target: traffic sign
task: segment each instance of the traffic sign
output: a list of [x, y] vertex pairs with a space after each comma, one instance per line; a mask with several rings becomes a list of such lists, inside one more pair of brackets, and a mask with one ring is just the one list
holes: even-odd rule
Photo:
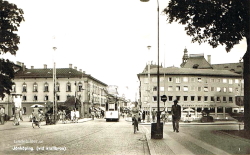
[[161, 97], [161, 101], [166, 102], [167, 100], [167, 96], [166, 95], [162, 95]]

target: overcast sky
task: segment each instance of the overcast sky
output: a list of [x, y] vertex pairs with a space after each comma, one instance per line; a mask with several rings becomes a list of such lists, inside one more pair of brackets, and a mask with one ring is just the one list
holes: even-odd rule
[[[57, 68], [67, 68], [71, 64], [82, 70], [103, 82], [109, 85], [117, 85], [120, 91], [119, 94], [125, 93], [126, 98], [134, 100], [139, 84], [137, 74], [142, 72], [147, 62], [150, 61], [157, 64], [157, 1], [153, 0], [144, 3], [139, 0], [42, 0], [9, 0], [9, 2], [14, 3], [24, 11], [25, 22], [21, 23], [18, 33], [21, 37], [21, 41], [16, 56], [7, 56], [10, 60], [24, 62], [27, 68], [33, 66], [36, 68], [43, 68], [44, 63], [51, 69], [55, 60]], [[215, 49], [206, 44], [191, 43], [191, 38], [187, 36], [183, 26], [176, 23], [168, 24], [165, 15], [160, 15], [160, 61], [165, 67], [172, 66], [179, 67], [181, 63], [184, 49], [187, 48], [189, 54], [195, 54], [204, 53], [205, 57], [211, 55], [211, 64], [230, 63], [236, 63], [243, 56], [246, 50], [246, 42], [244, 40], [229, 53], [225, 52], [225, 47], [221, 46]], [[159, 0], [161, 12], [167, 5], [167, 0]], [[148, 45], [152, 46], [150, 50], [146, 49]], [[57, 49], [54, 53], [53, 47], [56, 45]]]

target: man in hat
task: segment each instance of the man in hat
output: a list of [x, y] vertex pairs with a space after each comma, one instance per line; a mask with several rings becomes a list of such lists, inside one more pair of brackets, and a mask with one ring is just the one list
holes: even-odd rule
[[171, 114], [172, 112], [172, 121], [174, 133], [176, 131], [178, 134], [179, 130], [179, 123], [181, 116], [181, 106], [177, 104], [178, 102], [178, 100], [174, 100], [174, 105], [172, 105]]

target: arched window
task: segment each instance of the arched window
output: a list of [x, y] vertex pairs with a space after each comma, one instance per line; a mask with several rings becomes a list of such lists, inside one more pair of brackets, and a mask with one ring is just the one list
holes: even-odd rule
[[33, 92], [38, 92], [38, 84], [35, 82], [33, 85]]
[[71, 92], [71, 83], [69, 81], [66, 85], [66, 90], [67, 92]]
[[47, 82], [44, 84], [44, 92], [48, 92], [49, 90], [49, 86]]
[[22, 92], [27, 92], [27, 84], [25, 83], [23, 83], [22, 88]]
[[38, 100], [38, 96], [36, 95], [35, 94], [33, 100], [36, 101]]

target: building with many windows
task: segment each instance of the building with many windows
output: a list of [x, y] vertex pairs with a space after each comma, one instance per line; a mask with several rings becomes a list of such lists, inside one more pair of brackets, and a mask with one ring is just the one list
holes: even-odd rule
[[69, 64], [69, 68], [56, 68], [55, 81], [54, 83], [53, 78], [53, 68], [47, 68], [47, 64], [42, 68], [36, 69], [32, 65], [30, 69], [26, 68], [23, 63], [18, 62], [15, 68], [16, 73], [13, 82], [15, 83], [12, 87], [11, 95], [7, 96], [1, 101], [1, 105], [4, 105], [5, 109], [7, 108], [7, 114], [11, 115], [13, 106], [13, 96], [19, 95], [22, 99], [22, 106], [26, 114], [31, 114], [33, 104], [39, 104], [45, 107], [52, 106], [54, 102], [57, 105], [62, 105], [66, 102], [72, 102], [71, 108], [75, 107], [80, 111], [81, 117], [89, 117], [89, 109], [92, 107], [105, 107], [107, 88], [108, 85], [81, 70], [78, 71], [76, 67], [72, 68], [72, 64]]
[[[208, 55], [208, 61], [205, 59], [203, 54], [198, 54], [187, 56], [187, 51], [185, 48], [184, 52], [183, 61], [180, 68], [178, 67], [170, 67], [164, 68], [161, 66], [159, 66], [160, 70], [160, 96], [165, 95], [167, 96], [167, 100], [165, 103], [160, 100], [160, 108], [162, 111], [165, 106], [170, 112], [174, 100], [177, 99], [183, 110], [187, 108], [193, 109], [196, 117], [197, 117], [198, 113], [205, 109], [215, 114], [215, 117], [218, 117], [219, 112], [224, 118], [228, 112], [237, 112], [242, 109], [244, 109], [242, 105], [236, 104], [237, 96], [243, 96], [244, 92], [243, 83], [243, 79], [239, 67], [243, 64], [241, 63], [218, 65], [214, 66], [210, 64], [211, 57]], [[140, 100], [142, 108], [149, 110], [153, 108], [157, 109], [157, 66], [152, 64], [147, 64], [151, 67], [146, 66], [143, 72], [137, 75], [140, 82]], [[233, 70], [228, 67], [235, 67]]]

